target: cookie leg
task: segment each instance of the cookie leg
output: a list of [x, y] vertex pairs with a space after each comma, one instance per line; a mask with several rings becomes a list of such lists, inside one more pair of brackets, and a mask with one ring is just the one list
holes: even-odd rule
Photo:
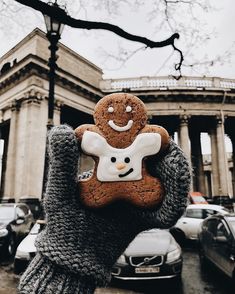
[[107, 185], [106, 183], [98, 181], [96, 177], [94, 176], [89, 179], [80, 181], [79, 184], [79, 188], [80, 198], [83, 204], [88, 207], [93, 208], [97, 208], [105, 206], [111, 202], [113, 201], [112, 192], [112, 188]]
[[153, 207], [159, 205], [162, 201], [165, 193], [164, 188], [159, 179], [151, 176], [149, 175], [145, 175], [142, 180], [136, 181], [126, 192], [128, 196], [126, 199], [133, 204], [139, 207], [148, 208]]

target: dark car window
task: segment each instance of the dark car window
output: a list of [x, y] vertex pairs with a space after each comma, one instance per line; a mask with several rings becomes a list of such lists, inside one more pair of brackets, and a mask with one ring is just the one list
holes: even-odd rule
[[202, 219], [203, 217], [203, 210], [201, 209], [188, 209], [186, 212], [185, 218], [186, 217], [191, 218]]
[[207, 217], [215, 214], [219, 212], [216, 211], [211, 209], [205, 209], [204, 212], [204, 217], [202, 218], [207, 218]]
[[15, 215], [15, 212], [14, 207], [4, 206], [0, 206], [0, 219], [3, 220], [10, 219], [14, 219]]
[[229, 231], [222, 222], [219, 222], [217, 226], [217, 234], [216, 232], [217, 237], [226, 237], [228, 239], [230, 235], [230, 232]]
[[213, 235], [215, 236], [217, 231], [218, 221], [219, 220], [214, 219], [210, 219], [206, 221], [205, 227], [207, 230], [208, 231]]
[[17, 217], [25, 217], [25, 212], [19, 207], [17, 207], [16, 210]]

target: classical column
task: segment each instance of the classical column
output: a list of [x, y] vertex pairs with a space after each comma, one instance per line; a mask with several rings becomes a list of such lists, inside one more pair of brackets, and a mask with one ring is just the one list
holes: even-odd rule
[[30, 92], [28, 96], [22, 105], [19, 120], [19, 127], [18, 134], [20, 143], [18, 147], [19, 154], [16, 179], [17, 187], [16, 194], [18, 198], [24, 197], [25, 198], [41, 198], [42, 190], [42, 184], [44, 165], [46, 138], [47, 108], [47, 104], [46, 102], [39, 93]]
[[17, 140], [18, 120], [20, 105], [19, 101], [14, 101], [11, 106], [11, 115], [10, 124], [9, 139], [8, 146], [7, 159], [6, 168], [5, 179], [4, 192], [3, 197], [6, 198], [15, 198], [15, 180], [16, 168], [17, 148], [18, 144]]
[[188, 116], [184, 115], [182, 116], [180, 116], [179, 136], [178, 138], [179, 140], [179, 144], [182, 149], [184, 152], [189, 161], [189, 162], [191, 166], [191, 158], [190, 141], [189, 137], [188, 122]]
[[[190, 140], [189, 136], [188, 121], [188, 116], [184, 115], [182, 116], [180, 116], [180, 120], [179, 131], [178, 135], [179, 145], [184, 152], [189, 162], [190, 169], [192, 168], [191, 155]], [[192, 191], [193, 189], [193, 178], [192, 178], [190, 190]]]
[[211, 141], [211, 163], [212, 181], [212, 195], [220, 195], [220, 182], [219, 173], [218, 160], [219, 154], [218, 156], [217, 140], [216, 133], [216, 129], [212, 129], [209, 133]]
[[199, 191], [205, 194], [206, 194], [205, 179], [204, 171], [203, 166], [203, 161], [201, 143], [200, 136], [200, 132], [194, 128], [191, 132], [190, 134], [191, 148], [192, 161], [193, 175], [193, 185], [194, 191]]
[[232, 171], [232, 184], [233, 194], [235, 198], [235, 134], [231, 134], [233, 135], [230, 135], [230, 137], [232, 144], [232, 160], [233, 164]]
[[60, 125], [61, 121], [61, 107], [63, 106], [63, 102], [62, 102], [58, 100], [56, 100], [54, 106], [54, 125], [57, 126], [55, 125]]
[[228, 195], [229, 191], [228, 186], [228, 164], [224, 138], [224, 126], [223, 122], [220, 117], [216, 117], [216, 128], [215, 133], [211, 136], [212, 162], [213, 183], [214, 191], [213, 195]]

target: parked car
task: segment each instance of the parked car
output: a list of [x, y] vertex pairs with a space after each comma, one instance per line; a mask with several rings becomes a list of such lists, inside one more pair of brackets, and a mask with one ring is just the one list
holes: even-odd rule
[[189, 195], [189, 200], [191, 204], [208, 204], [207, 200], [205, 199], [203, 194], [200, 192], [190, 192]]
[[25, 270], [29, 263], [35, 255], [36, 253], [35, 241], [38, 234], [42, 231], [46, 224], [45, 220], [38, 219], [36, 222], [29, 233], [21, 242], [17, 248], [14, 260], [14, 271], [17, 275], [21, 273]]
[[223, 214], [227, 214], [228, 210], [222, 206], [209, 204], [191, 204], [189, 205], [188, 205], [184, 214], [177, 222], [174, 227], [171, 228], [170, 231], [177, 241], [180, 242], [187, 240], [185, 239], [193, 240], [197, 240], [198, 238], [198, 234], [202, 221], [209, 216], [220, 213]]
[[221, 195], [219, 196], [213, 196], [212, 198], [213, 204], [215, 204], [223, 206], [229, 210], [230, 212], [234, 212], [234, 208], [233, 203], [234, 203], [233, 199], [226, 195], [222, 196]]
[[112, 275], [114, 279], [125, 280], [144, 280], [165, 279], [180, 278], [182, 267], [182, 261], [181, 248], [170, 233], [165, 230], [154, 229], [142, 232], [136, 236], [136, 237], [129, 245], [123, 254], [118, 259], [112, 270]]
[[28, 197], [21, 197], [19, 200], [20, 203], [24, 203], [27, 204], [31, 211], [35, 219], [38, 219], [43, 216], [42, 204], [38, 198], [32, 197], [30, 199], [29, 195]]
[[12, 203], [8, 203], [4, 204], [0, 204], [0, 252], [2, 255], [13, 256], [16, 248], [20, 241], [28, 234], [34, 223], [34, 219], [32, 214], [29, 208], [26, 204]]
[[235, 214], [229, 214], [225, 215], [217, 215], [210, 217], [203, 221], [201, 230], [199, 234], [199, 251], [202, 268], [206, 263], [205, 261], [209, 261], [216, 267], [229, 277], [235, 278]]

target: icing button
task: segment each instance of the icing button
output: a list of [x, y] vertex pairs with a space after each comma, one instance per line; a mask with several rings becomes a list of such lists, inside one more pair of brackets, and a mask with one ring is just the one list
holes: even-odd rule
[[111, 105], [108, 109], [109, 114], [110, 113], [113, 113], [114, 111], [114, 109]]
[[131, 112], [132, 111], [132, 107], [131, 106], [127, 106], [126, 108], [126, 112]]

